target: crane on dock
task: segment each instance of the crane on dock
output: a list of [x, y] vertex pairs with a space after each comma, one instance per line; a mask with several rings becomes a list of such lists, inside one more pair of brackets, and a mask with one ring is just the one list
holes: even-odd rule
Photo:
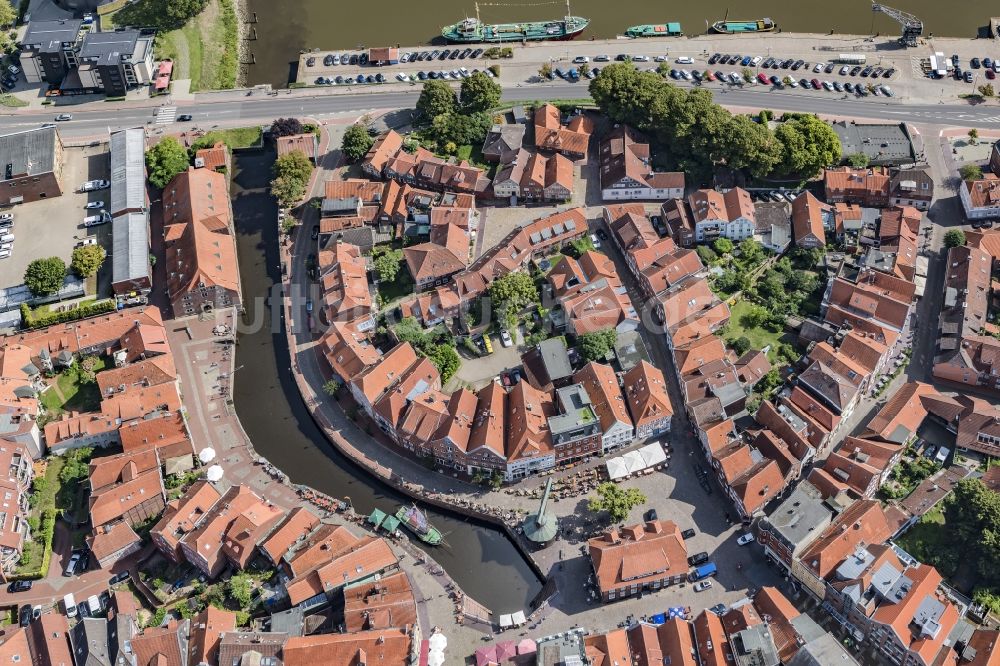
[[886, 15], [898, 22], [902, 27], [902, 34], [899, 41], [903, 46], [909, 47], [913, 47], [917, 46], [917, 39], [923, 34], [923, 22], [913, 14], [872, 1], [872, 9], [873, 13], [881, 13]]

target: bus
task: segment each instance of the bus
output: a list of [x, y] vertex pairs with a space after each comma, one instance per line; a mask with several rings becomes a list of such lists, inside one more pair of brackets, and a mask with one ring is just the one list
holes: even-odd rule
[[836, 60], [837, 63], [855, 65], [864, 65], [866, 62], [866, 55], [862, 54], [839, 54]]

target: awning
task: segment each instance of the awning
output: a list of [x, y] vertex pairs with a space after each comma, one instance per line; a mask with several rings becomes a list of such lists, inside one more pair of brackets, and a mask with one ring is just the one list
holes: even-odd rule
[[607, 460], [606, 465], [609, 476], [612, 480], [620, 479], [662, 463], [666, 460], [666, 455], [662, 447], [659, 443], [654, 442], [634, 451], [629, 452], [621, 456]]
[[511, 614], [502, 614], [499, 619], [499, 624], [502, 629], [513, 627], [513, 623]]
[[525, 615], [523, 611], [518, 611], [512, 614], [512, 622], [515, 626], [519, 626], [525, 624], [526, 619]]

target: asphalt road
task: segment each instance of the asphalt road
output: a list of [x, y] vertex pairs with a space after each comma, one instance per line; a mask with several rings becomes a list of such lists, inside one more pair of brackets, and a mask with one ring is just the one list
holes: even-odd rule
[[[818, 91], [708, 88], [713, 92], [717, 101], [727, 106], [817, 113], [849, 118], [890, 120], [939, 126], [988, 127], [1000, 124], [1000, 108], [965, 104], [914, 105], [882, 98], [850, 99]], [[314, 116], [346, 112], [409, 107], [415, 103], [420, 90], [414, 86], [411, 91], [385, 92], [369, 89], [357, 92], [331, 91], [324, 94], [312, 95], [294, 91], [283, 91], [275, 95], [256, 94], [252, 96], [219, 99], [219, 94], [197, 96], [193, 102], [176, 104], [177, 113], [195, 116], [192, 122], [158, 126], [172, 130], [196, 126], [205, 130], [215, 124], [223, 126], [264, 123], [281, 116]], [[94, 137], [106, 135], [108, 130], [143, 125], [154, 127], [155, 106], [124, 106], [95, 103], [78, 109], [63, 105], [0, 116], [0, 130], [34, 127], [43, 122], [51, 122], [59, 112], [72, 112], [74, 120], [59, 124], [64, 137]], [[552, 83], [528, 85], [504, 89], [504, 99], [513, 102], [539, 99], [578, 98], [587, 93], [583, 84]]]

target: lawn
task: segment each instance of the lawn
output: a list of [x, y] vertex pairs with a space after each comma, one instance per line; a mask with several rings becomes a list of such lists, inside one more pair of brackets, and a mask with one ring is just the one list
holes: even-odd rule
[[[99, 387], [96, 382], [85, 383], [81, 381], [79, 365], [80, 361], [76, 361], [73, 366], [63, 371], [57, 375], [55, 384], [41, 394], [41, 400], [47, 412], [55, 416], [64, 411], [76, 411], [80, 412], [95, 411], [99, 408], [101, 399]], [[95, 372], [99, 372], [107, 366], [107, 360], [103, 357], [98, 357]]]
[[15, 568], [14, 577], [41, 578], [47, 573], [47, 565], [42, 572], [43, 565], [51, 560], [52, 533], [46, 534], [41, 525], [43, 515], [47, 510], [54, 517], [61, 485], [59, 475], [65, 463], [64, 457], [52, 456], [47, 461], [44, 477], [35, 480], [33, 507], [29, 515], [29, 521], [39, 523], [39, 528], [33, 530], [33, 541], [24, 543], [28, 557]]
[[908, 553], [923, 562], [932, 562], [938, 559], [938, 554], [946, 552], [954, 547], [954, 542], [950, 533], [946, 526], [942, 507], [940, 503], [926, 514], [911, 528], [896, 540], [896, 543]]
[[760, 350], [765, 346], [770, 345], [769, 359], [773, 362], [776, 358], [775, 350], [782, 341], [783, 332], [773, 332], [765, 327], [756, 327], [748, 328], [743, 325], [742, 321], [743, 317], [754, 304], [745, 300], [741, 300], [731, 307], [731, 317], [726, 329], [726, 339], [733, 339], [745, 336], [750, 340], [753, 349]]
[[378, 292], [383, 300], [382, 308], [388, 309], [399, 300], [414, 293], [414, 282], [404, 264], [397, 275], [397, 279], [390, 282], [381, 280], [378, 284]]
[[260, 126], [252, 126], [250, 127], [245, 127], [211, 131], [198, 139], [197, 144], [209, 146], [213, 145], [219, 141], [223, 142], [231, 149], [247, 148], [260, 145], [262, 133]]

